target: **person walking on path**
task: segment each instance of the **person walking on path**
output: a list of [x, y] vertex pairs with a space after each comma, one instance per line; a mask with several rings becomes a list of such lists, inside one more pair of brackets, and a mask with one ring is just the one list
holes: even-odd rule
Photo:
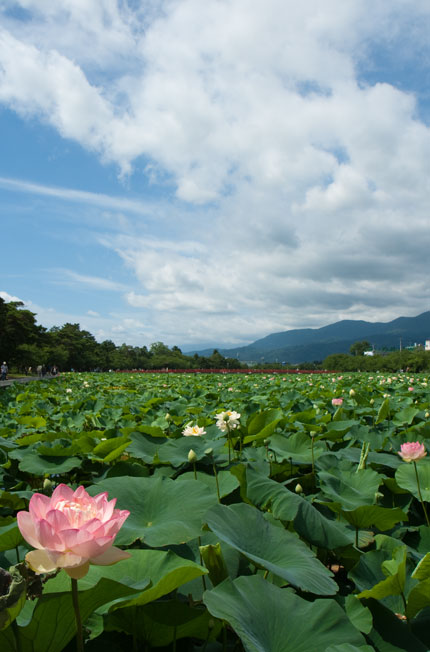
[[5, 361], [4, 361], [0, 368], [1, 374], [1, 379], [2, 381], [7, 380], [8, 367]]

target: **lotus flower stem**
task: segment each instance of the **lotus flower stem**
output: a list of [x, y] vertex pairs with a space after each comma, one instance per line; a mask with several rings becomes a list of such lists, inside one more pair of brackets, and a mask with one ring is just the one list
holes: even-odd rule
[[311, 449], [312, 467], [312, 475], [315, 475], [315, 468], [314, 449], [314, 436], [315, 435], [311, 434]]
[[264, 440], [264, 444], [266, 451], [266, 457], [269, 464], [269, 478], [272, 474], [272, 470], [271, 457], [269, 451], [269, 440], [267, 439]]
[[424, 501], [422, 497], [420, 486], [419, 478], [416, 463], [413, 459], [413, 461], [417, 484], [418, 493], [423, 509], [426, 521], [428, 527], [430, 527], [430, 523], [426, 508]]
[[228, 459], [229, 465], [231, 462], [231, 435], [229, 427], [227, 423], [227, 430], [228, 448]]
[[77, 652], [84, 652], [83, 634], [82, 627], [79, 605], [77, 580], [72, 578], [71, 577], [72, 596], [72, 600], [75, 613], [75, 617], [77, 629], [76, 640], [76, 646]]
[[[200, 564], [201, 566], [205, 566], [202, 555], [201, 550], [201, 538], [199, 535], [198, 539], [199, 553], [200, 560]], [[207, 587], [206, 585], [205, 576], [203, 575], [201, 576], [202, 580], [203, 590], [206, 591]]]
[[22, 650], [18, 624], [17, 623], [15, 618], [11, 624], [11, 625], [15, 641], [15, 646], [16, 652], [21, 652]]
[[227, 652], [227, 632], [226, 623], [227, 622], [223, 621], [223, 649], [222, 647], [223, 652]]
[[206, 651], [209, 640], [210, 633], [211, 629], [209, 625], [208, 628], [208, 630], [204, 644], [204, 645], [201, 652], [205, 652]]
[[408, 629], [411, 630], [411, 626], [409, 617], [407, 615], [407, 603], [405, 595], [403, 591], [400, 593], [404, 607], [404, 613], [407, 621]]
[[221, 503], [220, 489], [219, 486], [218, 474], [217, 471], [215, 461], [213, 461], [213, 467], [216, 484], [216, 488], [217, 492], [218, 502]]

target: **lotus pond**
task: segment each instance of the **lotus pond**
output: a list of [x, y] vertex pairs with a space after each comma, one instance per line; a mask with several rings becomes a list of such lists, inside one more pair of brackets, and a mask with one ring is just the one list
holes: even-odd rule
[[[398, 454], [405, 442], [417, 442], [430, 448], [430, 396], [427, 376], [403, 374], [389, 375], [151, 374], [109, 374], [64, 374], [59, 378], [0, 389], [0, 649], [4, 652], [57, 652], [80, 649], [75, 614], [78, 602], [86, 650], [90, 652], [158, 651], [217, 652], [365, 652], [428, 651], [430, 644], [430, 458], [416, 445], [421, 454], [406, 462]], [[92, 498], [107, 492], [109, 500], [116, 499], [116, 509], [130, 512], [116, 535], [114, 546], [127, 554], [114, 565], [98, 565], [97, 556], [77, 581], [70, 578], [66, 562], [39, 574], [28, 564], [37, 541], [43, 540], [44, 526], [37, 526], [28, 542], [17, 525], [17, 513], [28, 511], [31, 496], [45, 506], [58, 486], [83, 487]]]

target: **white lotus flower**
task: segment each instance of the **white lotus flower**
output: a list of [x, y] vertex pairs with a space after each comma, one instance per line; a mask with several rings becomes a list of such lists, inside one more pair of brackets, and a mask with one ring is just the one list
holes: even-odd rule
[[200, 436], [206, 434], [206, 432], [203, 427], [199, 427], [198, 425], [192, 425], [192, 422], [189, 422], [182, 432], [183, 436]]
[[220, 413], [216, 415], [216, 424], [219, 429], [223, 432], [234, 429], [240, 426], [239, 420], [241, 415], [235, 411], [228, 410]]

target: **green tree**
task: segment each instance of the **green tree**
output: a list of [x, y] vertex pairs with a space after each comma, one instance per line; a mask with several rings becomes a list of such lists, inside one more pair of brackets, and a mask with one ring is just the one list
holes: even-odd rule
[[51, 346], [60, 346], [67, 350], [68, 354], [67, 365], [70, 369], [81, 370], [91, 370], [97, 366], [98, 356], [98, 344], [93, 335], [89, 332], [85, 330], [81, 330], [79, 324], [66, 323], [61, 328], [57, 327], [51, 328], [49, 332]]
[[15, 363], [20, 371], [24, 371], [31, 366], [35, 374], [37, 365], [42, 364], [46, 364], [48, 361], [48, 349], [37, 344], [26, 343], [18, 345], [15, 354]]
[[98, 361], [97, 366], [105, 371], [114, 368], [114, 358], [117, 346], [110, 340], [105, 340], [99, 344], [97, 350], [98, 357]]
[[367, 351], [371, 349], [371, 344], [367, 341], [356, 341], [358, 342], [353, 343], [350, 348], [350, 353], [353, 355], [363, 355], [365, 351]]
[[0, 297], [0, 356], [10, 364], [20, 365], [28, 363], [23, 362], [23, 355], [24, 351], [18, 348], [25, 344], [42, 344], [46, 330], [43, 327], [36, 324], [35, 313], [23, 308], [23, 302], [6, 302]]

